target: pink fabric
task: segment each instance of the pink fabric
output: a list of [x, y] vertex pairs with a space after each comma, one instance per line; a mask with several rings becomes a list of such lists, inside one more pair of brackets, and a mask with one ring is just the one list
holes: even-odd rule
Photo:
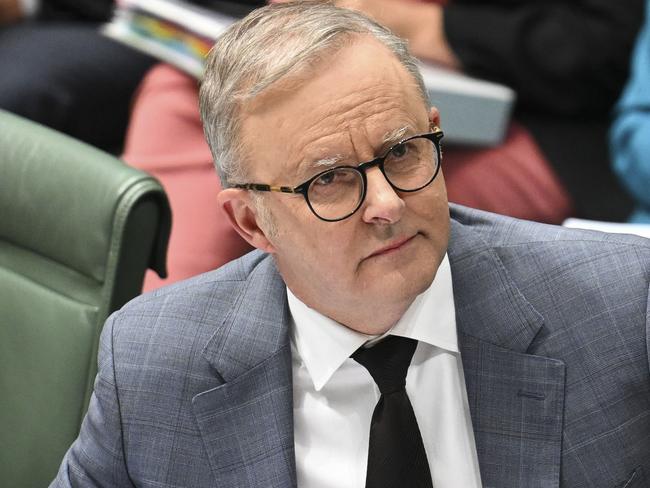
[[[136, 97], [123, 157], [128, 163], [151, 173], [159, 179], [167, 191], [172, 208], [173, 222], [168, 257], [169, 278], [163, 281], [150, 271], [145, 280], [145, 291], [218, 267], [251, 249], [231, 227], [215, 200], [221, 187], [212, 164], [212, 157], [204, 139], [198, 111], [198, 92], [195, 80], [167, 65], [160, 64], [153, 68], [144, 79]], [[549, 223], [560, 223], [572, 213], [570, 198], [528, 132], [518, 124], [512, 124], [505, 142], [497, 148], [475, 149], [444, 147], [443, 168], [450, 201], [502, 214]]]
[[486, 149], [453, 148], [444, 150], [442, 166], [445, 177], [449, 200], [471, 207], [524, 219], [548, 223], [559, 224], [573, 213], [572, 200], [527, 130], [516, 123], [512, 123], [504, 142], [498, 147]]
[[212, 161], [212, 157], [204, 138], [198, 112], [196, 81], [167, 65], [160, 64], [151, 69], [143, 81], [136, 96], [126, 141], [123, 159], [133, 166], [146, 171], [156, 176], [167, 192], [172, 211], [172, 226], [168, 254], [169, 277], [162, 281], [155, 273], [148, 271], [145, 278], [144, 291], [150, 290], [216, 268], [252, 249], [231, 227], [225, 215], [216, 203], [216, 196], [221, 188]]

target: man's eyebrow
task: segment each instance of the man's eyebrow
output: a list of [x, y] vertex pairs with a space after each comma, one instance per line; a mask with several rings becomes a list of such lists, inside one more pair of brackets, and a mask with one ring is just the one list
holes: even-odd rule
[[[382, 139], [382, 143], [383, 147], [391, 146], [403, 140], [408, 133], [414, 134], [415, 130], [409, 124], [392, 130], [385, 133]], [[335, 155], [316, 160], [310, 161], [302, 167], [308, 172], [311, 169], [325, 169], [336, 166], [346, 159], [341, 154]]]
[[318, 168], [323, 167], [329, 167], [334, 166], [340, 163], [344, 159], [340, 154], [332, 156], [317, 160], [310, 163], [310, 166]]
[[316, 172], [324, 171], [341, 163], [344, 159], [342, 155], [335, 155], [315, 160], [307, 159], [301, 162], [297, 171], [297, 176], [300, 178], [308, 178]]
[[385, 133], [382, 141], [384, 145], [392, 145], [397, 143], [404, 139], [408, 132], [414, 133], [414, 129], [408, 125], [393, 130]]

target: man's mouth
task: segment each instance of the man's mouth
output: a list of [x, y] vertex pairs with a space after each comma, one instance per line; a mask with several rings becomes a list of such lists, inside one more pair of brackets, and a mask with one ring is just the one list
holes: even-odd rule
[[408, 237], [403, 237], [393, 241], [387, 245], [373, 252], [365, 258], [389, 255], [398, 251], [409, 244], [418, 234], [413, 235]]

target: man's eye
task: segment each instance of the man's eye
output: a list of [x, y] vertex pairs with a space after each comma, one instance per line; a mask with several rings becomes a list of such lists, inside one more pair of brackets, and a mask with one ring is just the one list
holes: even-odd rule
[[334, 182], [335, 179], [337, 178], [336, 171], [333, 171], [326, 173], [317, 178], [314, 182], [314, 184], [322, 186], [325, 186], [330, 184]]
[[390, 157], [399, 159], [404, 157], [409, 153], [408, 148], [406, 144], [399, 144], [390, 149]]

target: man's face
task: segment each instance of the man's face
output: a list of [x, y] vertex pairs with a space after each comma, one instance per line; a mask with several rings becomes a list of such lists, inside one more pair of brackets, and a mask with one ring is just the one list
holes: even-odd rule
[[[272, 216], [274, 232], [253, 209], [254, 217], [244, 218], [239, 211], [234, 219], [247, 228], [244, 234], [254, 244], [274, 254], [283, 279], [294, 294], [309, 306], [355, 330], [372, 334], [382, 333], [395, 323], [417, 295], [429, 286], [446, 251], [449, 233], [449, 218], [445, 187], [441, 172], [429, 187], [414, 193], [395, 193], [378, 168], [367, 171], [367, 195], [360, 209], [349, 218], [336, 222], [323, 222], [311, 212], [302, 195], [267, 193], [262, 201]], [[319, 63], [298, 81], [281, 81], [244, 106], [242, 116], [242, 137], [249, 166], [249, 181], [275, 185], [296, 186], [327, 167], [325, 161], [355, 165], [382, 154], [390, 145], [407, 136], [428, 132], [436, 112], [428, 113], [413, 79], [392, 54], [376, 40], [361, 35], [354, 42]], [[255, 209], [249, 194], [241, 190], [227, 190], [235, 200], [246, 203], [244, 207]], [[260, 230], [255, 231], [252, 219]]]

